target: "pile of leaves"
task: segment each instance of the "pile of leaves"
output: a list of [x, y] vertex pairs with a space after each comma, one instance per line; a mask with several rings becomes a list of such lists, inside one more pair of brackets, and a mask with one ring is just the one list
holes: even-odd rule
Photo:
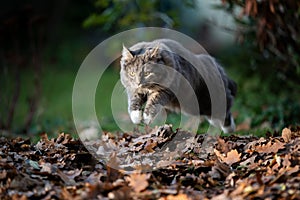
[[[171, 127], [165, 125], [142, 135], [127, 133], [113, 134], [109, 133], [103, 134], [102, 138], [84, 145], [80, 140], [72, 138], [67, 134], [62, 133], [56, 138], [49, 139], [46, 134], [42, 135], [40, 141], [35, 144], [31, 144], [30, 140], [18, 138], [12, 139], [0, 138], [0, 199], [124, 199], [246, 199], [300, 199], [300, 127], [292, 129], [285, 128], [280, 134], [268, 134], [263, 139], [252, 136], [238, 136], [234, 135], [213, 137], [206, 135], [195, 135], [185, 140], [185, 135], [191, 134], [180, 130], [173, 131]], [[108, 160], [101, 159], [107, 150], [111, 152]], [[92, 145], [97, 150], [95, 155], [90, 154]], [[148, 162], [133, 162], [142, 159], [148, 158]], [[119, 152], [111, 151], [118, 145]], [[171, 146], [166, 145], [173, 142]]]

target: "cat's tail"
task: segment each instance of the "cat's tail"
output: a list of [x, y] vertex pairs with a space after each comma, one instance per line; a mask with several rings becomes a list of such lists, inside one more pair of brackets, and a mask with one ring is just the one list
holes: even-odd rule
[[228, 79], [228, 88], [230, 89], [231, 93], [231, 95], [235, 97], [237, 93], [237, 86], [236, 82], [230, 79]]

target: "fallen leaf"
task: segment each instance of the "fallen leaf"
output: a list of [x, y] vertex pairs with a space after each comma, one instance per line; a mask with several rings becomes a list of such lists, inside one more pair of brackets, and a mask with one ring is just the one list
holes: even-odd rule
[[130, 191], [131, 190], [130, 187], [126, 186], [121, 187], [120, 189], [113, 191], [109, 193], [108, 194], [109, 199], [132, 199]]
[[61, 195], [61, 197], [59, 198], [64, 199], [73, 199], [72, 195], [70, 193], [66, 188], [62, 188]]
[[215, 179], [222, 179], [223, 177], [227, 177], [231, 172], [230, 167], [226, 164], [223, 162], [218, 161], [220, 160], [216, 160], [214, 164], [214, 165], [209, 173], [210, 176]]
[[286, 128], [285, 127], [282, 131], [282, 137], [286, 143], [290, 141], [291, 139], [291, 135], [292, 133], [290, 129]]
[[239, 152], [235, 149], [232, 150], [227, 153], [226, 156], [222, 155], [218, 150], [214, 149], [214, 151], [218, 158], [222, 161], [229, 165], [233, 165], [232, 164], [237, 162], [241, 160], [240, 159], [241, 153], [237, 153]]
[[137, 193], [142, 191], [148, 187], [149, 183], [148, 182], [149, 177], [150, 179], [151, 174], [145, 174], [133, 173], [128, 177], [126, 177], [126, 179], [129, 183], [129, 186], [131, 186], [133, 190]]
[[65, 172], [65, 174], [69, 179], [73, 179], [74, 181], [75, 177], [76, 177], [80, 175], [82, 171], [82, 169], [77, 169], [73, 170], [70, 170]]
[[41, 163], [41, 168], [42, 166], [41, 172], [46, 172], [50, 174], [52, 173], [52, 168], [51, 163], [43, 163], [42, 165]]
[[158, 199], [160, 200], [191, 200], [191, 198], [190, 198], [185, 194], [179, 194], [177, 195], [169, 195], [166, 197]]
[[145, 145], [145, 151], [147, 152], [151, 152], [149, 153], [154, 152], [154, 148], [157, 146], [157, 142], [155, 142], [152, 140], [148, 140]]
[[[105, 133], [98, 139], [87, 141], [83, 144], [80, 140], [72, 138], [66, 134], [61, 134], [56, 138], [48, 139], [45, 133], [39, 142], [35, 144], [21, 138], [8, 139], [0, 136], [0, 199], [51, 199], [55, 198], [66, 199], [186, 199], [287, 199], [299, 199], [300, 165], [299, 153], [300, 149], [300, 127], [291, 128], [291, 139], [289, 136], [269, 134], [262, 138], [238, 135], [222, 136], [209, 145], [203, 145], [206, 135], [201, 134], [196, 136], [189, 132], [180, 130], [172, 131], [171, 127], [164, 125], [144, 134], [132, 133]], [[89, 151], [97, 152], [98, 156], [95, 160]], [[209, 153], [215, 149], [215, 154]]]
[[257, 152], [262, 153], [267, 153], [265, 154], [273, 153], [277, 153], [279, 149], [285, 148], [284, 147], [285, 143], [283, 143], [278, 140], [274, 142], [270, 141], [266, 144], [256, 146], [255, 149]]
[[5, 170], [1, 171], [0, 172], [0, 180], [5, 179], [7, 176], [7, 171]]

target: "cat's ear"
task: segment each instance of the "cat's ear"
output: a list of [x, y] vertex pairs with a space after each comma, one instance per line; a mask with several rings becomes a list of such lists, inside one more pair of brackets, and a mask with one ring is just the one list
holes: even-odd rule
[[122, 55], [125, 60], [130, 59], [134, 58], [133, 57], [133, 55], [128, 48], [125, 47], [123, 43], [123, 46]]
[[154, 45], [154, 47], [151, 51], [150, 57], [157, 57], [158, 53], [159, 55], [160, 43], [157, 43], [155, 47]]

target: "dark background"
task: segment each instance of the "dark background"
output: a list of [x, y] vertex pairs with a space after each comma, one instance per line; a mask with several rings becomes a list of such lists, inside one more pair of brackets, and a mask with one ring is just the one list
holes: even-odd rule
[[[1, 135], [10, 136], [15, 134], [35, 136], [43, 132], [54, 134], [61, 131], [75, 133], [72, 116], [72, 87], [77, 71], [86, 55], [99, 43], [112, 35], [131, 28], [150, 26], [155, 26], [175, 29], [188, 35], [198, 41], [223, 65], [229, 75], [237, 82], [239, 87], [238, 94], [233, 110], [240, 133], [249, 133], [259, 134], [262, 129], [279, 130], [284, 127], [299, 125], [300, 113], [299, 76], [300, 72], [299, 61], [299, 3], [295, 1], [282, 1], [272, 4], [268, 0], [256, 5], [247, 5], [245, 1], [216, 1], [208, 6], [196, 1], [136, 1], [111, 1], [105, 0], [91, 1], [76, 0], [44, 1], [20, 1], [15, 0], [2, 2], [1, 6], [0, 23], [0, 121]], [[110, 102], [102, 97], [110, 95], [114, 84], [119, 79], [117, 62], [105, 74], [101, 82], [105, 85], [107, 90], [99, 92], [96, 99], [99, 117], [104, 129], [114, 131], [118, 129], [112, 117], [110, 109]], [[227, 18], [232, 17], [234, 25], [229, 25], [219, 19], [226, 14]], [[170, 122], [176, 123], [176, 119], [170, 118]]]

